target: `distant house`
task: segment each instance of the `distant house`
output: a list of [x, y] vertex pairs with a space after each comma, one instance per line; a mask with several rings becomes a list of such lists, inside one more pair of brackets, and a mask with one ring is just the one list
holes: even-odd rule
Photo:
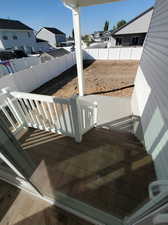
[[[153, 12], [153, 7], [150, 8], [123, 26], [113, 32], [112, 33], [113, 43], [114, 47], [115, 45], [120, 46], [142, 46], [144, 42], [146, 35], [148, 31], [149, 26]], [[114, 43], [114, 39], [116, 40]]]
[[38, 38], [36, 38], [36, 42], [37, 50], [41, 52], [46, 52], [50, 51], [54, 49], [51, 45], [49, 45], [48, 41], [43, 40]]
[[94, 31], [93, 37], [95, 42], [101, 42], [103, 37], [103, 31], [96, 31], [95, 33]]
[[95, 33], [91, 35], [91, 38], [96, 42], [101, 42], [108, 41], [110, 36], [111, 36], [111, 32], [109, 31], [95, 31], [97, 32], [93, 32]]
[[34, 51], [34, 49], [36, 46], [36, 37], [35, 37], [33, 29], [19, 21], [15, 20], [4, 19], [0, 19], [0, 50], [12, 50], [16, 49], [23, 50], [28, 53]]
[[59, 46], [59, 44], [66, 41], [66, 37], [65, 33], [64, 33], [61, 31], [55, 28], [49, 27], [44, 27], [42, 28], [37, 32], [36, 37], [46, 41], [52, 46], [54, 47]]

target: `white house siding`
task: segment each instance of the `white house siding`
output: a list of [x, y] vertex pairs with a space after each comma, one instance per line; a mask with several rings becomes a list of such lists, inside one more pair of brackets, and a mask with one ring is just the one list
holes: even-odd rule
[[142, 16], [137, 19], [133, 22], [129, 24], [122, 29], [115, 33], [115, 35], [128, 34], [146, 33], [148, 30], [148, 29], [150, 22], [153, 11], [153, 9], [151, 9], [151, 10]]
[[143, 52], [135, 82], [135, 86], [134, 93], [132, 99], [132, 108], [134, 113], [141, 116], [141, 121], [143, 130], [145, 145], [147, 150], [152, 156], [155, 164], [157, 175], [159, 179], [168, 179], [168, 1], [164, 0], [157, 0], [149, 29], [145, 43]]
[[[31, 47], [36, 48], [36, 41], [35, 36], [32, 30], [0, 30], [0, 38], [2, 45], [1, 43], [0, 48], [4, 49], [8, 49], [12, 48], [13, 49], [17, 47], [19, 49], [23, 48], [25, 46], [27, 49], [27, 51], [31, 51]], [[3, 36], [5, 36], [9, 39], [5, 40], [4, 40]], [[17, 38], [18, 39], [14, 40], [13, 36], [17, 36]]]
[[36, 37], [43, 40], [48, 41], [48, 42], [51, 46], [56, 47], [56, 39], [55, 34], [54, 34], [46, 29], [44, 28], [40, 30], [39, 33], [37, 33]]
[[0, 39], [0, 50], [3, 50], [4, 48], [2, 41]]

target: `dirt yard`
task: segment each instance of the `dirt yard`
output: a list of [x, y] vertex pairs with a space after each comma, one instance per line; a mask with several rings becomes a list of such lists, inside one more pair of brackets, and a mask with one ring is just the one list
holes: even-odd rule
[[[107, 61], [86, 61], [84, 64], [85, 91], [85, 94], [96, 94], [110, 96], [129, 96], [132, 94], [134, 81], [139, 61]], [[77, 74], [76, 70], [76, 66], [75, 66], [61, 74], [60, 76], [48, 82], [36, 90], [35, 89], [35, 93], [54, 95], [60, 97], [69, 97], [73, 95], [78, 93]]]

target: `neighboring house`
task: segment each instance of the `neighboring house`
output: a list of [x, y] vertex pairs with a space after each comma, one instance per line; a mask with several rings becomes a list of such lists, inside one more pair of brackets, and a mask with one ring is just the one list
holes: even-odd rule
[[94, 31], [93, 37], [95, 42], [101, 42], [103, 38], [103, 31], [96, 31], [95, 33]]
[[60, 45], [60, 43], [65, 42], [66, 42], [66, 37], [65, 33], [64, 33], [61, 31], [55, 28], [49, 27], [44, 27], [42, 28], [37, 32], [36, 37], [43, 40], [47, 41], [51, 46], [55, 47]]
[[108, 41], [111, 36], [111, 32], [109, 31], [95, 31], [97, 32], [93, 32], [95, 33], [91, 35], [91, 36], [95, 42], [99, 42]]
[[47, 41], [37, 38], [36, 37], [37, 47], [38, 51], [43, 52], [47, 52], [53, 49], [54, 48], [50, 45], [49, 44]]
[[2, 19], [0, 19], [0, 49], [3, 50], [11, 50], [18, 49], [23, 50], [28, 53], [33, 52], [36, 46], [36, 37], [35, 37], [33, 29], [29, 27], [21, 22], [16, 20]]
[[[153, 7], [150, 8], [123, 26], [116, 30], [112, 33], [113, 42], [112, 46], [116, 46], [114, 45], [121, 46], [142, 46], [144, 42], [145, 38], [149, 28], [149, 26], [153, 12]], [[114, 39], [116, 40], [114, 43]]]

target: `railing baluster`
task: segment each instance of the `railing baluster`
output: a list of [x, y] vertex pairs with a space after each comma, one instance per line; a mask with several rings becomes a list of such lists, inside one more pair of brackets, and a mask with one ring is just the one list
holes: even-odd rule
[[36, 122], [32, 114], [32, 112], [29, 101], [27, 99], [23, 99], [24, 102], [27, 108], [27, 111], [31, 118], [32, 122], [32, 126], [35, 127]]
[[53, 105], [54, 107], [54, 111], [56, 116], [56, 120], [59, 125], [59, 129], [61, 129], [61, 124], [58, 112], [57, 105], [54, 101]]
[[42, 111], [41, 104], [41, 102], [39, 105], [39, 101], [36, 100], [35, 102], [35, 106], [36, 105], [39, 116], [39, 118], [41, 122], [40, 122], [42, 127], [45, 129], [46, 129], [44, 118], [44, 115]]
[[68, 112], [70, 123], [72, 135], [74, 135], [74, 132], [73, 121], [71, 109], [69, 104], [67, 104]]
[[21, 104], [22, 110], [25, 115], [25, 118], [27, 122], [28, 123], [32, 124], [32, 120], [26, 108], [24, 100], [20, 98], [19, 100], [18, 98], [19, 103]]
[[50, 129], [51, 125], [50, 121], [48, 117], [48, 113], [46, 109], [46, 103], [44, 102], [40, 103], [42, 104], [42, 106], [45, 117], [46, 120], [44, 121], [47, 121], [49, 126], [47, 126], [47, 125], [46, 123], [47, 129], [51, 130]]
[[15, 131], [17, 127], [15, 123], [13, 121], [11, 117], [5, 108], [6, 107], [1, 107], [1, 109], [4, 114], [14, 129], [14, 131]]
[[52, 109], [51, 108], [51, 103], [47, 103], [47, 104], [49, 111], [49, 115], [51, 119], [52, 124], [55, 130], [56, 130], [55, 122]]
[[21, 105], [19, 101], [19, 99], [16, 99], [15, 103], [17, 106], [17, 110], [18, 108], [20, 115], [21, 113], [24, 120], [25, 125], [29, 124], [28, 123], [28, 121], [23, 109], [22, 109]]
[[42, 128], [42, 124], [41, 124], [38, 112], [37, 108], [34, 103], [34, 100], [30, 100], [29, 98], [29, 101], [33, 111], [33, 115], [35, 119], [37, 126], [37, 128], [41, 129]]
[[60, 104], [60, 105], [62, 116], [63, 119], [66, 132], [68, 132], [67, 123], [66, 124], [66, 119], [63, 107], [63, 104]]

